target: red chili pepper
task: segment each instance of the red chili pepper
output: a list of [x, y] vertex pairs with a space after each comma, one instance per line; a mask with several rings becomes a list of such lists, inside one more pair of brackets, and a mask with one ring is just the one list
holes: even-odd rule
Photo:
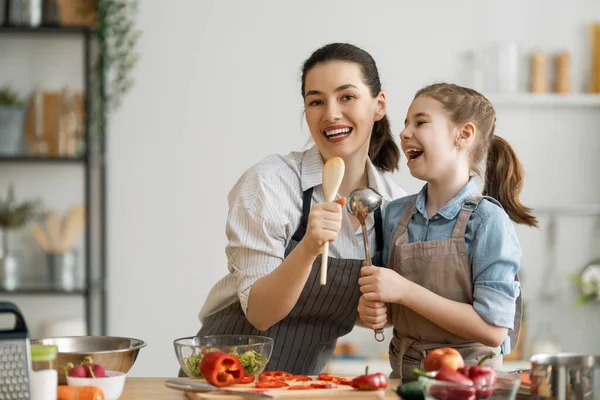
[[419, 369], [413, 369], [413, 375], [422, 376], [439, 381], [453, 383], [453, 385], [436, 384], [431, 387], [430, 396], [438, 400], [475, 400], [476, 389], [474, 386], [472, 381], [461, 373], [447, 366], [443, 365], [439, 370], [434, 378], [430, 375]]
[[268, 371], [259, 374], [257, 378], [261, 381], [281, 381], [288, 380], [293, 377], [293, 375], [289, 373], [282, 371]]
[[468, 387], [446, 386], [440, 385], [442, 386], [434, 385], [430, 390], [430, 396], [438, 400], [477, 400], [475, 395], [476, 389], [473, 387]]
[[212, 385], [220, 387], [231, 385], [239, 382], [240, 379], [245, 375], [245, 371], [238, 358], [232, 355], [219, 351], [213, 351], [205, 355], [201, 361], [200, 370], [203, 377]]
[[436, 380], [440, 380], [455, 383], [466, 386], [474, 386], [473, 381], [458, 371], [451, 368], [445, 365], [442, 365], [439, 370], [435, 377]]
[[289, 385], [283, 381], [279, 380], [272, 380], [266, 381], [262, 380], [264, 381], [259, 381], [255, 382], [255, 386], [258, 388], [268, 389], [288, 387]]
[[240, 379], [238, 383], [243, 384], [247, 384], [252, 383], [255, 379], [254, 375], [250, 374], [246, 374]]
[[354, 388], [360, 390], [375, 390], [387, 388], [387, 384], [388, 382], [387, 378], [384, 374], [380, 373], [368, 374], [368, 367], [366, 367], [365, 374], [355, 378], [352, 380], [351, 385]]
[[491, 367], [482, 365], [489, 357], [493, 356], [493, 353], [479, 361], [478, 365], [460, 368], [457, 371], [463, 374], [472, 380], [474, 385], [477, 389], [476, 395], [476, 399], [486, 399], [492, 396], [494, 390], [494, 386], [497, 380], [495, 371]]

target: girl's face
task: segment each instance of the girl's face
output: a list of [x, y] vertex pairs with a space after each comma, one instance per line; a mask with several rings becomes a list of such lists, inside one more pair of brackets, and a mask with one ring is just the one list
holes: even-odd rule
[[464, 157], [460, 155], [456, 147], [460, 138], [460, 129], [452, 124], [440, 102], [426, 96], [418, 96], [410, 105], [405, 122], [405, 129], [400, 133], [401, 147], [408, 160], [407, 164], [413, 177], [424, 181], [435, 182], [449, 178], [462, 165]]
[[364, 84], [361, 70], [358, 64], [348, 62], [334, 61], [315, 65], [306, 75], [305, 82], [305, 108], [306, 120], [314, 141], [319, 148], [325, 161], [333, 157], [347, 158], [358, 153], [367, 155], [369, 147], [371, 133], [374, 122], [383, 118], [386, 111], [386, 102], [385, 95], [382, 91], [376, 98], [372, 97], [368, 86]]

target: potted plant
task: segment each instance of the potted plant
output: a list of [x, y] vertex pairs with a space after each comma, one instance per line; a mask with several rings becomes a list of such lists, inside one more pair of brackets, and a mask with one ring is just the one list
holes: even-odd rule
[[0, 199], [0, 234], [2, 238], [0, 250], [0, 278], [2, 278], [2, 285], [8, 289], [14, 288], [17, 284], [19, 280], [19, 273], [20, 265], [19, 258], [10, 251], [9, 242], [9, 235], [11, 231], [21, 228], [29, 221], [37, 216], [40, 208], [40, 202], [37, 200], [32, 200], [20, 202], [16, 202], [14, 191], [14, 185], [10, 184], [6, 199]]
[[5, 85], [0, 90], [0, 155], [17, 155], [23, 153], [24, 145], [24, 140], [25, 102], [9, 85]]

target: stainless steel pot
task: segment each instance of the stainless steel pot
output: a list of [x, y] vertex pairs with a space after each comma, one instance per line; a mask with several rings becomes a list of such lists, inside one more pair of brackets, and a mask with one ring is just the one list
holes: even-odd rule
[[531, 357], [531, 394], [533, 399], [554, 399], [558, 400], [577, 399], [594, 399], [594, 380], [595, 368], [600, 366], [600, 356], [588, 355], [573, 353], [558, 353], [556, 354], [537, 354]]

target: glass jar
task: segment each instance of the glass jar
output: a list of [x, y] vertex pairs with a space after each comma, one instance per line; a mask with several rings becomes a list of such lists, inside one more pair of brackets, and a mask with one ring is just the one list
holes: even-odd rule
[[30, 383], [31, 399], [42, 400], [56, 400], [57, 396], [58, 380], [58, 374], [56, 368], [56, 360], [58, 352], [58, 347], [54, 345], [31, 344], [30, 348], [31, 356], [31, 370]]

